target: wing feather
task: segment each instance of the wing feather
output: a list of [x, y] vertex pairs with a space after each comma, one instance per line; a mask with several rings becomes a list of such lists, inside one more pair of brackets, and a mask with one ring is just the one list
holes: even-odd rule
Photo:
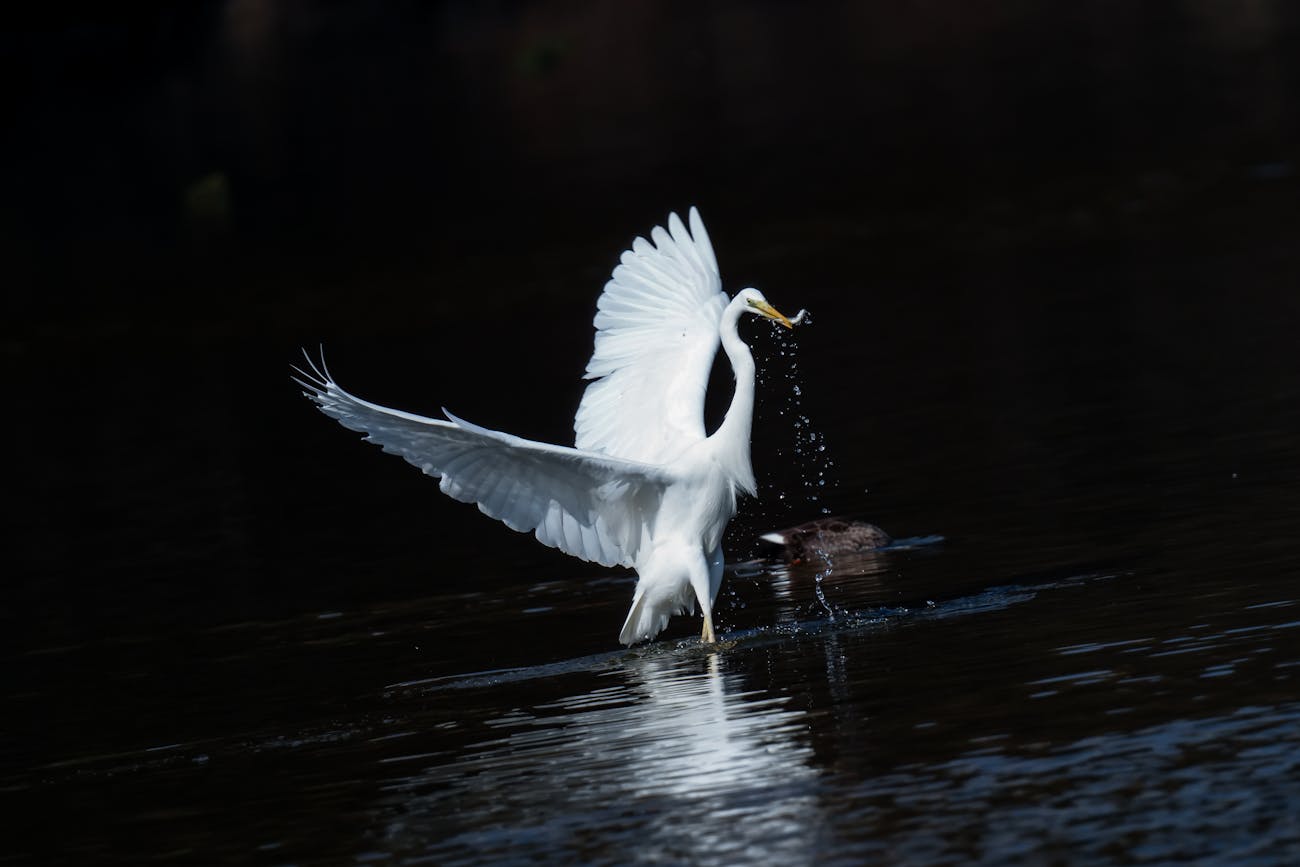
[[697, 209], [691, 208], [689, 215], [691, 234], [696, 243], [696, 248], [703, 260], [707, 270], [715, 274], [720, 273], [714, 251], [707, 231]]
[[309, 360], [313, 373], [299, 372], [298, 383], [323, 412], [393, 454], [398, 454], [430, 476], [440, 477], [440, 490], [459, 501], [476, 503], [481, 511], [520, 532], [534, 532], [540, 542], [576, 557], [606, 565], [633, 566], [648, 525], [653, 522], [664, 490], [672, 480], [662, 468], [594, 452], [535, 442], [471, 424], [447, 413], [448, 421], [433, 419], [373, 404], [345, 391], [319, 366]]
[[649, 235], [654, 243], [638, 236], [621, 256], [596, 305], [594, 350], [584, 378], [593, 380], [587, 387], [575, 418], [576, 448], [651, 464], [665, 464], [705, 437], [703, 409], [709, 374], [719, 343], [718, 325], [729, 298], [722, 293], [716, 258], [698, 211], [692, 207], [689, 214], [690, 231], [676, 213], [668, 215], [668, 229], [656, 226]]

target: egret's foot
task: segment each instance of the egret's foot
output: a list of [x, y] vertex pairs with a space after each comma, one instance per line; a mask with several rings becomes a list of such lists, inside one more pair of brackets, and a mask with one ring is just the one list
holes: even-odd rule
[[702, 643], [709, 644], [716, 644], [716, 639], [710, 614], [705, 614], [701, 638]]

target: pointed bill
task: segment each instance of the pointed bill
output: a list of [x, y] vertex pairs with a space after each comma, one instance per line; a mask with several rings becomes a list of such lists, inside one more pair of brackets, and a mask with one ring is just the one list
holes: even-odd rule
[[793, 329], [793, 323], [770, 304], [765, 301], [761, 301], [749, 300], [749, 305], [765, 317], [774, 321], [778, 322], [789, 329]]

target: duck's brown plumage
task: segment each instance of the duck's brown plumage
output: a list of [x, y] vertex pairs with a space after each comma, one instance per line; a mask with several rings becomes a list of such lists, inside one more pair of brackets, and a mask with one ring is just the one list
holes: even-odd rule
[[760, 536], [764, 541], [783, 547], [787, 560], [796, 561], [820, 555], [830, 556], [868, 551], [883, 547], [891, 543], [891, 537], [879, 527], [866, 522], [837, 517], [828, 517]]

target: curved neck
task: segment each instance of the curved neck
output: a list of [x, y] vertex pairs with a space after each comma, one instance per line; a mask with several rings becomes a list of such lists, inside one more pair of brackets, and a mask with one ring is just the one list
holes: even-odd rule
[[739, 318], [746, 308], [746, 303], [737, 296], [724, 311], [720, 330], [721, 342], [733, 369], [735, 384], [733, 398], [722, 423], [709, 439], [716, 444], [715, 456], [737, 488], [752, 496], [757, 491], [750, 455], [750, 443], [755, 392], [755, 365], [751, 352], [738, 335], [737, 326]]

